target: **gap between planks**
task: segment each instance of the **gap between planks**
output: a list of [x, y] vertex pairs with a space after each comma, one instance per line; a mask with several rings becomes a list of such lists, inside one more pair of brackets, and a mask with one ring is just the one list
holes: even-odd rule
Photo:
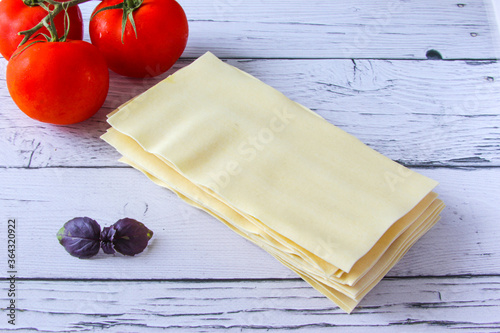
[[[281, 282], [302, 281], [301, 277], [289, 278], [178, 278], [180, 279], [172, 278], [165, 279], [157, 278], [153, 278], [149, 279], [145, 278], [116, 279], [110, 278], [48, 278], [40, 277], [22, 278], [16, 278], [16, 281], [55, 282], [128, 282], [149, 282], [153, 283], [160, 282], [185, 283], [227, 283], [250, 282]], [[465, 274], [443, 275], [434, 275], [394, 276], [388, 275], [384, 276], [383, 280], [435, 280], [462, 279], [485, 278], [500, 278], [500, 273], [498, 274]], [[8, 280], [8, 276], [2, 279]]]

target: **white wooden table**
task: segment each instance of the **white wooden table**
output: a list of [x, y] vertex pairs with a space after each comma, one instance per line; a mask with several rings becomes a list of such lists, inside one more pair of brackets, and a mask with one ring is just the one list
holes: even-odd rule
[[[333, 328], [351, 332], [440, 331], [450, 329], [471, 332], [500, 332], [500, 84], [499, 39], [488, 0], [395, 0], [303, 1], [181, 0], [190, 22], [190, 37], [185, 53], [168, 75], [209, 50], [221, 58], [263, 80], [387, 156], [441, 183], [437, 189], [447, 206], [438, 225], [425, 235], [349, 316], [259, 248], [242, 239], [213, 218], [181, 201], [173, 194], [147, 180], [140, 172], [116, 162], [120, 155], [98, 137], [108, 128], [104, 117], [117, 106], [149, 88], [167, 75], [151, 79], [127, 79], [111, 73], [111, 90], [102, 109], [91, 120], [72, 126], [52, 126], [28, 119], [10, 99], [5, 81], [5, 60], [0, 58], [0, 275], [3, 279], [0, 288], [0, 330], [152, 332], [162, 329], [199, 332], [274, 329], [319, 332], [328, 332]], [[146, 252], [136, 257], [99, 255], [91, 260], [79, 260], [68, 255], [56, 240], [56, 232], [67, 220], [77, 216], [91, 216], [105, 227], [126, 216], [142, 221], [156, 233]], [[16, 220], [15, 326], [8, 323], [10, 283], [7, 262], [7, 231], [9, 218]], [[81, 5], [87, 23], [95, 3]], [[444, 60], [433, 60], [429, 50], [437, 50]]]

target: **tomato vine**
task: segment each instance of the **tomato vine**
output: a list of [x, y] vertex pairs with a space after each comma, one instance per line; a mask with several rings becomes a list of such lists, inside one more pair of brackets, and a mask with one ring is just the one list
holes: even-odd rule
[[189, 34], [188, 20], [183, 9], [176, 0], [94, 0], [99, 2], [94, 9], [89, 22], [89, 34], [91, 42], [82, 41], [84, 27], [82, 15], [78, 5], [92, 0], [0, 0], [0, 53], [7, 60], [6, 81], [9, 92], [16, 105], [28, 116], [39, 121], [60, 125], [77, 123], [91, 117], [102, 107], [109, 89], [109, 70], [128, 77], [142, 78], [156, 76], [168, 71], [184, 52]]
[[[65, 41], [69, 28], [69, 18], [67, 21], [67, 25], [65, 33], [62, 37], [59, 38], [53, 21], [55, 16], [64, 11], [67, 12], [68, 8], [92, 0], [70, 0], [65, 2], [53, 0], [23, 0], [24, 3], [29, 6], [39, 6], [45, 9], [48, 13], [40, 22], [30, 29], [19, 32], [19, 35], [25, 36], [19, 45], [19, 47], [23, 45], [33, 37], [36, 36], [37, 31], [45, 26], [52, 36], [45, 36], [48, 41]], [[92, 15], [91, 19], [101, 11], [115, 9], [123, 9], [122, 28], [122, 44], [123, 42], [123, 37], [127, 21], [130, 22], [137, 38], [137, 32], [133, 16], [133, 12], [139, 8], [142, 4], [144, 0], [124, 0], [124, 1], [116, 5], [103, 8]], [[54, 7], [51, 10], [50, 6]]]
[[[26, 5], [31, 6], [37, 5], [47, 10], [48, 14], [37, 24], [33, 28], [19, 32], [19, 35], [23, 35], [24, 37], [19, 46], [21, 46], [29, 40], [36, 35], [37, 31], [43, 27], [46, 27], [51, 34], [50, 39], [52, 41], [64, 41], [67, 35], [69, 28], [69, 22], [64, 35], [62, 38], [59, 38], [56, 29], [55, 31], [54, 18], [55, 16], [63, 11], [67, 12], [68, 8], [91, 0], [71, 0], [66, 2], [62, 2], [51, 0], [44, 0], [40, 2], [31, 0], [22, 0]], [[53, 7], [51, 10], [49, 7], [51, 4]]]

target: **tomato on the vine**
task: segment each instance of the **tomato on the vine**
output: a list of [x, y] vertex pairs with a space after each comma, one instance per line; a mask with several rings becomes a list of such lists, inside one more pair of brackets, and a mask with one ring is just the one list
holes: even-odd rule
[[[9, 60], [12, 55], [15, 51], [23, 38], [18, 32], [30, 29], [40, 22], [47, 14], [47, 11], [38, 5], [32, 6], [28, 6], [21, 0], [0, 0], [0, 52], [5, 59]], [[68, 9], [68, 13], [70, 21], [68, 39], [79, 40], [83, 39], [83, 21], [82, 14], [78, 6], [73, 6]], [[59, 13], [53, 20], [59, 36], [64, 35], [64, 13]], [[44, 26], [38, 32], [50, 35]]]
[[[188, 23], [183, 8], [174, 0], [103, 0], [95, 9], [89, 26], [91, 42], [99, 48], [106, 58], [109, 68], [119, 74], [132, 77], [149, 77], [156, 76], [167, 71], [178, 59], [182, 54], [187, 43], [188, 35]], [[107, 7], [118, 5], [123, 2], [123, 9], [111, 9], [101, 10]], [[126, 24], [122, 36], [122, 22], [126, 17]], [[135, 23], [135, 30], [132, 23]]]
[[76, 123], [88, 119], [98, 111], [106, 99], [109, 86], [109, 73], [105, 59], [97, 48], [88, 42], [82, 41], [50, 42], [46, 41], [37, 41], [16, 52], [8, 63], [6, 77], [8, 89], [14, 101], [22, 111], [30, 117], [40, 121], [59, 125]]

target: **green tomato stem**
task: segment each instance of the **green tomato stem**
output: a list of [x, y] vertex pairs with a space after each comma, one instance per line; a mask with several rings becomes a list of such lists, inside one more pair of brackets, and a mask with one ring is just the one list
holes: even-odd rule
[[[67, 33], [61, 39], [57, 36], [57, 32], [53, 21], [54, 17], [64, 10], [65, 12], [70, 7], [83, 3], [90, 1], [91, 0], [71, 0], [64, 3], [52, 0], [32, 1], [26, 0], [25, 4], [30, 5], [38, 5], [47, 10], [48, 14], [37, 24], [33, 28], [17, 33], [20, 35], [25, 35], [18, 47], [24, 44], [31, 38], [35, 35], [40, 28], [45, 27], [49, 30], [50, 34], [51, 34], [50, 41], [64, 41], [66, 37]], [[51, 11], [45, 3], [55, 6]]]
[[[67, 9], [73, 6], [90, 1], [92, 0], [72, 0], [65, 2], [61, 2], [54, 0], [22, 0], [26, 5], [33, 6], [37, 5], [48, 11], [48, 14], [36, 25], [33, 28], [19, 32], [18, 35], [25, 35], [18, 47], [22, 46], [24, 44], [34, 36], [41, 27], [46, 27], [50, 33], [51, 37], [47, 40], [54, 42], [61, 41], [65, 41], [69, 30], [69, 19], [67, 15]], [[122, 28], [122, 44], [127, 20], [130, 22], [137, 38], [137, 30], [133, 16], [133, 12], [141, 6], [144, 0], [123, 0], [123, 2], [116, 5], [103, 8], [94, 14], [91, 19], [101, 11], [113, 9], [123, 9]], [[54, 24], [54, 17], [64, 10], [65, 12], [67, 25], [66, 26], [65, 33], [62, 38], [59, 38]], [[54, 7], [51, 11], [48, 5], [52, 5]]]
[[125, 0], [122, 2], [112, 6], [104, 7], [100, 9], [92, 15], [91, 20], [98, 14], [103, 11], [115, 9], [120, 9], [123, 11], [122, 20], [122, 30], [121, 39], [122, 45], [124, 42], [124, 35], [127, 21], [130, 21], [132, 27], [134, 31], [136, 38], [138, 38], [137, 31], [135, 23], [133, 16], [133, 12], [141, 6], [144, 0]]
[[40, 2], [40, 0], [23, 0], [23, 3], [28, 6], [33, 7], [38, 6]]

